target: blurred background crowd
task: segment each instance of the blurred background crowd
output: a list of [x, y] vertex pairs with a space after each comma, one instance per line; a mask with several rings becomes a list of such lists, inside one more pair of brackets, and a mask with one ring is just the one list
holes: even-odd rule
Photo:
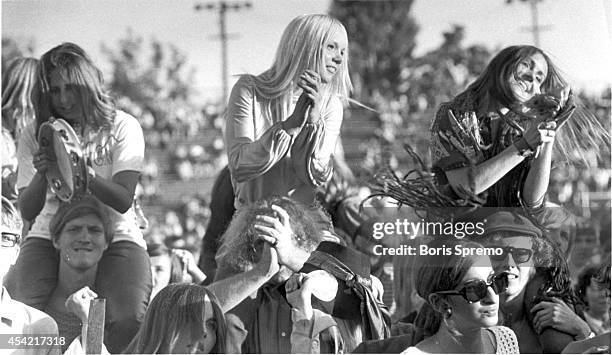
[[[359, 103], [350, 105], [346, 110], [341, 136], [345, 158], [355, 177], [357, 186], [366, 187], [375, 173], [390, 168], [402, 175], [415, 167], [403, 147], [409, 143], [429, 165], [429, 126], [438, 105], [464, 89], [482, 70], [490, 59], [501, 47], [466, 43], [466, 27], [456, 24], [443, 33], [439, 46], [424, 53], [415, 53], [419, 30], [418, 21], [412, 13], [413, 1], [376, 2], [335, 0], [330, 2], [328, 12], [346, 25], [349, 36], [351, 75], [356, 87], [352, 97]], [[209, 201], [213, 180], [227, 162], [222, 134], [225, 104], [223, 100], [201, 100], [194, 80], [195, 70], [190, 64], [186, 53], [178, 45], [147, 38], [129, 29], [119, 41], [102, 43], [103, 56], [94, 60], [108, 63], [110, 75], [106, 75], [107, 84], [115, 96], [119, 107], [139, 119], [145, 133], [146, 147], [146, 165], [136, 192], [147, 220], [146, 237], [150, 244], [164, 243], [171, 248], [180, 248], [192, 251], [197, 259], [202, 238], [210, 217]], [[589, 170], [577, 165], [556, 164], [551, 176], [548, 199], [565, 207], [575, 214], [579, 219], [574, 244], [577, 257], [598, 262], [610, 251], [610, 156], [596, 161]], [[610, 86], [596, 91], [577, 88], [578, 94], [606, 128], [610, 130], [611, 100]], [[2, 44], [2, 68], [15, 57], [30, 56], [49, 48], [36, 48], [34, 39], [12, 38], [3, 31]], [[505, 6], [525, 6], [509, 2]]]

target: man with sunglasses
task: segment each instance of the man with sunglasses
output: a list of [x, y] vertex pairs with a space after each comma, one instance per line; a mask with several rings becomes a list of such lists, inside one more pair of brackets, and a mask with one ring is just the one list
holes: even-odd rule
[[[587, 324], [577, 315], [573, 304], [567, 300], [571, 297], [561, 300], [562, 295], [550, 296], [543, 290], [548, 281], [544, 275], [548, 275], [545, 270], [567, 270], [566, 266], [553, 264], [563, 262], [560, 251], [556, 250], [552, 242], [543, 237], [542, 230], [524, 216], [514, 210], [497, 211], [485, 218], [484, 225], [485, 234], [479, 239], [486, 247], [499, 248], [503, 252], [490, 257], [496, 276], [507, 279], [507, 290], [500, 294], [500, 307], [503, 323], [514, 331], [519, 341], [521, 353], [559, 353], [570, 341], [587, 338], [590, 332]], [[572, 290], [568, 280], [567, 289], [559, 290], [566, 295], [571, 294]]]
[[[48, 315], [36, 309], [14, 300], [10, 296], [6, 288], [2, 287], [0, 297], [0, 353], [16, 355], [44, 354], [51, 355], [60, 354], [60, 340], [56, 322]], [[19, 246], [21, 239], [21, 231], [22, 223], [18, 213], [10, 201], [2, 196], [1, 226], [0, 253], [0, 280], [4, 280], [4, 276], [8, 273], [9, 269], [15, 262], [19, 253]]]

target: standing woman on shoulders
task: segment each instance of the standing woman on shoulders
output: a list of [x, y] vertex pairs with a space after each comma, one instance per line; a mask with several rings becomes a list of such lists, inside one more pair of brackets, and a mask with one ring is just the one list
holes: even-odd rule
[[482, 73], [470, 86], [451, 101], [441, 105], [431, 126], [433, 168], [438, 184], [454, 199], [476, 194], [486, 199], [485, 206], [518, 207], [536, 208], [543, 205], [548, 186], [554, 148], [565, 161], [577, 158], [586, 163], [586, 152], [593, 151], [599, 154], [610, 147], [609, 135], [593, 115], [577, 101], [559, 70], [545, 52], [533, 46], [509, 46], [495, 56]]
[[52, 117], [64, 119], [70, 124], [80, 139], [84, 157], [92, 164], [88, 167], [88, 192], [110, 207], [113, 233], [113, 240], [99, 263], [96, 281], [97, 293], [108, 300], [107, 313], [107, 337], [114, 340], [106, 343], [111, 352], [119, 352], [133, 337], [145, 312], [151, 290], [151, 277], [149, 261], [143, 236], [137, 224], [132, 206], [136, 184], [143, 164], [145, 144], [141, 126], [135, 118], [124, 112], [117, 110], [112, 99], [103, 86], [102, 74], [82, 48], [72, 43], [63, 43], [44, 54], [41, 59], [34, 99], [37, 121], [26, 127], [18, 146], [18, 155], [19, 166], [17, 184], [19, 191], [19, 206], [24, 220], [35, 221], [22, 246], [20, 255], [14, 269], [14, 295], [23, 302], [36, 308], [44, 309], [57, 282], [58, 258], [51, 241], [49, 222], [56, 212], [60, 201], [50, 190], [45, 175], [48, 168], [56, 164], [44, 149], [39, 148], [37, 138], [40, 126]]
[[332, 157], [339, 134], [343, 116], [343, 107], [352, 88], [348, 71], [348, 42], [346, 30], [339, 21], [326, 15], [312, 14], [299, 16], [291, 21], [283, 33], [272, 67], [259, 75], [242, 75], [232, 90], [228, 105], [225, 136], [232, 182], [235, 193], [235, 208], [239, 209], [248, 204], [272, 195], [289, 196], [307, 205], [314, 202], [315, 189], [329, 180], [332, 173]]

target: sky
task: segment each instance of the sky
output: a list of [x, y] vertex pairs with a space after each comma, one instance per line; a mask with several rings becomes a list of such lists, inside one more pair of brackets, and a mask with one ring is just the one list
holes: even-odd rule
[[[172, 43], [189, 56], [189, 66], [194, 67], [198, 90], [205, 101], [221, 97], [221, 62], [218, 19], [216, 12], [207, 10], [195, 11], [193, 5], [217, 1], [160, 0], [92, 0], [86, 1], [48, 0], [2, 0], [2, 36], [13, 38], [24, 44], [32, 42], [35, 48], [33, 55], [37, 57], [61, 42], [69, 41], [79, 44], [89, 53], [104, 72], [108, 73], [109, 66], [101, 50], [101, 43], [114, 49], [119, 39], [125, 37], [129, 28], [136, 34], [148, 39], [155, 38], [166, 43]], [[544, 0], [538, 5], [540, 25], [548, 27], [541, 34], [541, 47], [551, 55], [575, 87], [595, 93], [610, 85], [612, 78], [612, 47], [611, 0]], [[508, 5], [505, 0], [415, 0], [411, 12], [419, 25], [416, 56], [440, 46], [442, 34], [456, 24], [465, 26], [465, 44], [480, 44], [492, 49], [500, 49], [511, 44], [532, 44], [531, 32], [525, 30], [531, 23], [530, 7], [525, 3], [518, 1]], [[270, 66], [282, 31], [292, 18], [303, 13], [326, 13], [330, 0], [251, 0], [252, 8], [227, 12], [227, 29], [232, 38], [228, 44], [230, 85], [234, 82], [237, 74], [262, 72]]]

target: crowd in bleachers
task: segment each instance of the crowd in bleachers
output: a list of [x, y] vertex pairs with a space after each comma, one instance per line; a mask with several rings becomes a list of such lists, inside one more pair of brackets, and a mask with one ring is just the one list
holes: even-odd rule
[[[608, 199], [600, 197], [610, 189], [609, 145], [609, 126], [601, 115], [610, 116], [610, 95], [578, 107], [567, 87], [556, 88], [551, 82], [564, 83], [551, 60], [535, 46], [514, 46], [503, 49], [469, 88], [441, 106], [428, 132], [408, 132], [431, 138], [433, 169], [414, 170], [412, 175], [378, 174], [378, 185], [357, 180], [336, 146], [351, 85], [346, 58], [348, 39], [344, 25], [327, 15], [305, 15], [295, 18], [284, 33], [272, 68], [258, 76], [244, 75], [237, 82], [226, 108], [210, 105], [194, 113], [178, 106], [165, 108], [169, 115], [156, 116], [123, 96], [115, 104], [103, 86], [100, 72], [90, 57], [76, 44], [64, 43], [48, 51], [30, 68], [14, 66], [3, 76], [2, 207], [0, 334], [51, 335], [53, 343], [38, 348], [47, 353], [383, 353], [387, 352], [544, 353], [610, 351], [610, 257]], [[191, 182], [216, 177], [212, 191], [203, 191], [196, 185], [174, 205], [164, 205], [166, 180]], [[589, 168], [552, 161], [557, 124], [585, 141], [579, 144], [560, 134], [558, 138], [568, 151], [554, 158], [582, 159]], [[375, 145], [360, 168], [374, 168], [381, 159], [401, 170], [401, 162]], [[560, 89], [553, 108], [531, 107], [540, 93]], [[62, 160], [61, 150], [69, 133], [75, 136], [82, 150]], [[426, 222], [451, 224], [451, 231], [419, 231], [413, 225]], [[26, 110], [12, 93], [24, 91], [35, 109]], [[389, 143], [399, 136], [385, 125], [379, 138]], [[37, 78], [32, 88], [12, 85], [27, 82], [24, 72]], [[315, 58], [325, 63], [317, 72], [304, 63]], [[479, 226], [481, 233], [467, 232], [467, 225]], [[382, 121], [402, 120], [402, 116], [383, 116]], [[589, 263], [578, 270], [576, 258]], [[496, 84], [512, 94], [504, 98]], [[147, 214], [147, 207], [156, 207], [157, 214]], [[306, 49], [303, 53], [293, 50], [299, 44]], [[597, 119], [587, 109], [593, 106]]]

